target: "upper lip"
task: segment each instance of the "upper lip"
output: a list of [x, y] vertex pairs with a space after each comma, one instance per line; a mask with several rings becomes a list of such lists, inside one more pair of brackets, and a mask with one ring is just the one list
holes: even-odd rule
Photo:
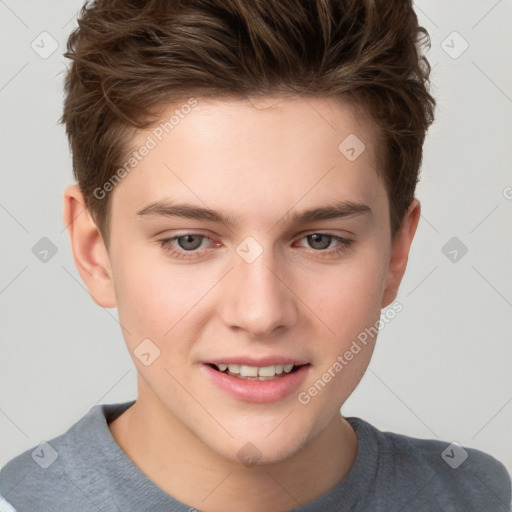
[[283, 356], [270, 356], [258, 358], [247, 356], [231, 356], [223, 358], [217, 358], [206, 360], [204, 364], [213, 364], [217, 366], [220, 364], [236, 364], [255, 367], [263, 367], [275, 365], [280, 365], [293, 364], [297, 366], [309, 364], [309, 361], [300, 358]]

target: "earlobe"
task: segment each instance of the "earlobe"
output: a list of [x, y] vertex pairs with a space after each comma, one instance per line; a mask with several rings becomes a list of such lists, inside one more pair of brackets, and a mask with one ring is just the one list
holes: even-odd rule
[[419, 222], [421, 207], [418, 200], [414, 199], [404, 217], [401, 227], [395, 236], [392, 242], [389, 264], [386, 277], [382, 303], [381, 308], [389, 306], [396, 298], [400, 284], [406, 269], [410, 248]]
[[82, 192], [76, 184], [67, 187], [64, 193], [63, 220], [69, 235], [75, 264], [79, 273], [87, 287], [90, 294], [94, 301], [99, 305], [106, 308], [116, 307], [116, 303], [109, 256], [102, 237], [86, 207]]

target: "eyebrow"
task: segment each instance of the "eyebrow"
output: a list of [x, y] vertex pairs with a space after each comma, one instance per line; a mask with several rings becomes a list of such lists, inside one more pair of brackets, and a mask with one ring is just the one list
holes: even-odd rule
[[[156, 201], [137, 211], [137, 216], [144, 217], [148, 216], [171, 217], [176, 217], [221, 223], [229, 227], [233, 227], [237, 226], [239, 222], [238, 217], [226, 214], [212, 209], [185, 203], [175, 203], [169, 200], [164, 201]], [[349, 201], [338, 201], [332, 204], [320, 207], [299, 211], [292, 212], [291, 209], [277, 224], [282, 224], [289, 222], [293, 225], [299, 225], [331, 219], [349, 217], [364, 214], [372, 214], [371, 208], [367, 205], [359, 202]]]

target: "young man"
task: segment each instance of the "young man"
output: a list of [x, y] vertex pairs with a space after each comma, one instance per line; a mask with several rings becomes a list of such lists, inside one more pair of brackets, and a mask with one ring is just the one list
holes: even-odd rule
[[14, 458], [0, 472], [4, 510], [31, 511], [309, 511], [509, 511], [510, 482], [505, 468], [492, 457], [475, 449], [381, 432], [362, 419], [341, 417], [340, 408], [362, 378], [374, 348], [381, 310], [395, 303], [421, 210], [414, 196], [426, 130], [433, 120], [434, 101], [427, 90], [429, 67], [419, 49], [421, 30], [410, 2], [382, 0], [213, 0], [153, 1], [99, 0], [83, 8], [77, 29], [70, 37], [67, 56], [74, 60], [67, 77], [63, 120], [70, 140], [77, 184], [66, 188], [63, 211], [77, 267], [94, 301], [103, 307], [118, 309], [123, 335], [138, 372], [138, 398], [133, 402], [96, 406], [66, 433]]

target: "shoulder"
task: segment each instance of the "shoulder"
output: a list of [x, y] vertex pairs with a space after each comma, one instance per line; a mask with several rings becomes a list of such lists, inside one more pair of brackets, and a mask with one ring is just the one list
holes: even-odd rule
[[366, 434], [365, 439], [372, 439], [378, 454], [378, 479], [389, 487], [390, 483], [410, 496], [411, 501], [421, 503], [432, 499], [441, 510], [468, 511], [492, 510], [496, 512], [509, 512], [511, 504], [511, 477], [502, 463], [487, 453], [452, 442], [429, 439], [420, 439], [390, 432], [382, 432], [360, 418], [354, 418], [357, 426], [351, 421], [356, 430], [364, 430]]
[[32, 447], [9, 461], [0, 471], [0, 503], [4, 500], [19, 512], [36, 510], [40, 512], [59, 510], [86, 510], [99, 508], [104, 511], [116, 509], [110, 506], [111, 498], [100, 467], [102, 460], [97, 454], [102, 452], [106, 457], [111, 454], [105, 454], [109, 447], [106, 437], [108, 429], [105, 413], [116, 414], [128, 407], [132, 403], [99, 405], [93, 407], [88, 413], [61, 435]]
[[[53, 499], [52, 495], [56, 495], [65, 489], [67, 448], [66, 439], [66, 433], [33, 447], [10, 460], [0, 471], [0, 494], [3, 500], [16, 507], [20, 510], [37, 510], [40, 505], [45, 502], [45, 498]], [[10, 509], [6, 505], [6, 510]]]

